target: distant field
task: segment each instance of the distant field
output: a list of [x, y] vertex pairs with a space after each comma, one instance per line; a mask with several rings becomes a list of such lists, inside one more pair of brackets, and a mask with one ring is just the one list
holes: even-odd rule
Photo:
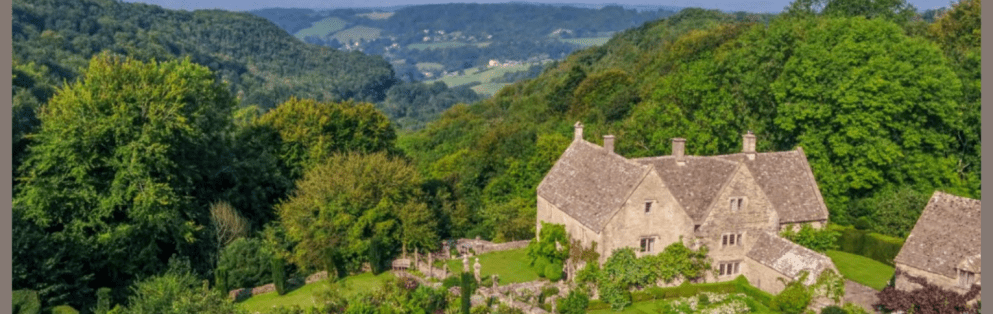
[[395, 13], [393, 12], [375, 12], [373, 13], [357, 14], [357, 16], [364, 17], [375, 20], [379, 20], [386, 19], [390, 17]]
[[[304, 286], [280, 296], [274, 292], [252, 297], [236, 304], [240, 308], [246, 310], [250, 313], [260, 312], [261, 313], [267, 313], [275, 306], [285, 306], [296, 305], [306, 308], [315, 305], [314, 294], [327, 284], [323, 281], [318, 281]], [[346, 298], [350, 298], [360, 292], [371, 290], [387, 279], [394, 276], [388, 271], [376, 276], [371, 273], [365, 273], [347, 277], [340, 281], [339, 284]]]
[[560, 39], [560, 41], [567, 42], [580, 45], [584, 47], [599, 46], [604, 44], [609, 41], [611, 37], [591, 37], [587, 38], [582, 38]]
[[829, 250], [826, 254], [830, 257], [835, 265], [844, 277], [877, 290], [882, 290], [886, 285], [894, 273], [894, 268], [872, 259], [866, 257], [845, 252]]
[[493, 95], [505, 86], [509, 85], [509, 83], [485, 83], [471, 87], [477, 94], [486, 95]]
[[337, 17], [329, 17], [317, 22], [313, 23], [311, 27], [298, 31], [294, 36], [300, 39], [303, 39], [308, 36], [317, 36], [324, 37], [339, 31], [345, 28], [347, 22]]
[[418, 63], [414, 66], [420, 71], [441, 70], [444, 68], [442, 64], [437, 63], [433, 63], [421, 62], [423, 63]]
[[466, 75], [444, 77], [438, 80], [445, 82], [447, 86], [452, 87], [468, 84], [473, 82], [490, 83], [491, 80], [495, 78], [501, 77], [506, 73], [526, 70], [532, 65], [528, 64], [522, 64], [524, 65], [519, 65], [503, 67], [496, 67], [488, 68], [482, 71], [478, 71], [474, 68], [465, 70]]
[[439, 49], [460, 47], [468, 45], [467, 43], [459, 42], [434, 42], [430, 43], [420, 43], [410, 44], [406, 47], [409, 49], [425, 50], [428, 49]]
[[367, 40], [371, 40], [375, 39], [379, 37], [382, 31], [382, 29], [363, 26], [358, 26], [340, 31], [334, 34], [333, 37], [342, 43], [346, 43], [353, 42], [357, 41], [361, 39]]

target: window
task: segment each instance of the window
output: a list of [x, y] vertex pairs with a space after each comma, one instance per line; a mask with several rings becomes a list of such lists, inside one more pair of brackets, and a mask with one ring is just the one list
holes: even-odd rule
[[650, 213], [652, 206], [652, 201], [646, 201], [645, 204], [645, 208], [644, 210], [646, 214]]
[[736, 212], [742, 207], [743, 203], [743, 198], [739, 197], [735, 198], [731, 198], [730, 201], [730, 209], [732, 212]]
[[736, 275], [740, 273], [740, 261], [736, 261], [734, 262], [724, 262], [719, 264], [719, 272], [720, 276], [732, 275]]
[[966, 288], [970, 286], [974, 283], [974, 273], [967, 271], [963, 270], [959, 270], [958, 272], [959, 280], [959, 285]]
[[742, 236], [741, 232], [736, 234], [726, 234], [722, 235], [722, 247], [731, 246], [738, 245], [736, 246], [741, 246], [742, 244]]
[[642, 252], [652, 252], [654, 248], [654, 241], [655, 239], [651, 237], [645, 237], [640, 240], [641, 253]]

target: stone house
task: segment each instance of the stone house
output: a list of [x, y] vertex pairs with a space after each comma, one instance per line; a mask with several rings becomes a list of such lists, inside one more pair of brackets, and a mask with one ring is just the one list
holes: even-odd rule
[[802, 149], [783, 152], [760, 153], [755, 151], [755, 136], [750, 132], [743, 136], [743, 148], [740, 153], [717, 156], [690, 156], [685, 154], [685, 139], [672, 139], [672, 155], [630, 159], [614, 153], [614, 136], [606, 135], [602, 147], [586, 141], [582, 136], [582, 125], [576, 122], [574, 140], [537, 187], [537, 227], [540, 232], [542, 222], [563, 224], [571, 237], [589, 247], [595, 240], [602, 264], [613, 250], [631, 246], [640, 255], [655, 254], [681, 238], [690, 247], [707, 245], [715, 272], [704, 279], [709, 282], [730, 280], [742, 273], [754, 286], [776, 294], [785, 287], [776, 278], [795, 279], [802, 269], [810, 272], [809, 283], [824, 269], [836, 269], [828, 257], [778, 237], [781, 228], [808, 223], [819, 229], [827, 222], [828, 212]]
[[894, 284], [898, 290], [913, 291], [921, 286], [908, 280], [907, 276], [922, 277], [929, 283], [965, 295], [973, 285], [981, 286], [981, 201], [952, 195], [936, 191], [932, 196], [898, 254], [894, 260], [897, 272]]

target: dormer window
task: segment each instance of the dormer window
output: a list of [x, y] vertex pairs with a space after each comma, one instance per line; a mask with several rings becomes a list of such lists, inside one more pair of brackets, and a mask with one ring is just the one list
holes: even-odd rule
[[959, 269], [958, 272], [959, 281], [959, 285], [966, 288], [970, 287], [975, 281], [975, 274], [971, 272]]
[[645, 203], [645, 205], [644, 210], [645, 214], [649, 214], [651, 212], [652, 206], [653, 201], [649, 200], [648, 199]]
[[730, 208], [731, 212], [736, 212], [740, 210], [743, 204], [743, 198], [741, 197], [737, 197], [735, 198], [731, 198], [730, 201]]

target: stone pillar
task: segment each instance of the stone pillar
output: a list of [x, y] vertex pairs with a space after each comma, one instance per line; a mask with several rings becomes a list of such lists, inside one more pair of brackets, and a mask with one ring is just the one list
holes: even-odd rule
[[469, 262], [468, 255], [463, 255], [463, 272], [464, 272], [468, 273], [470, 270], [469, 266]]
[[428, 270], [429, 272], [428, 277], [430, 278], [434, 276], [433, 271], [433, 255], [429, 253], [428, 256]]
[[474, 267], [473, 265], [475, 277], [477, 281], [481, 281], [481, 266], [479, 262], [479, 258], [477, 257], [475, 260], [475, 262]]

